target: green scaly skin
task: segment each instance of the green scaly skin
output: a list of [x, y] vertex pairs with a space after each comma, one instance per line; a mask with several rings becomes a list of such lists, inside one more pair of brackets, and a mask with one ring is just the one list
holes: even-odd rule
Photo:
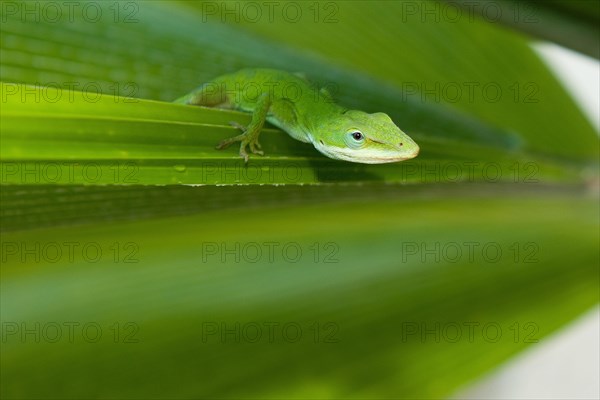
[[244, 69], [235, 73], [221, 76], [179, 99], [174, 103], [231, 109], [252, 113], [252, 120], [246, 128], [235, 122], [230, 123], [244, 132], [240, 135], [224, 140], [217, 145], [217, 149], [223, 149], [236, 142], [240, 142], [240, 155], [247, 163], [248, 159], [247, 146], [253, 154], [263, 155], [258, 139], [265, 120], [282, 129], [295, 139], [304, 142], [313, 144], [316, 149], [330, 158], [369, 164], [396, 162], [411, 159], [418, 155], [419, 147], [411, 138], [396, 126], [388, 115], [383, 113], [370, 114], [356, 110], [348, 110], [336, 104], [325, 90], [316, 88], [301, 76], [283, 71], [271, 69]]

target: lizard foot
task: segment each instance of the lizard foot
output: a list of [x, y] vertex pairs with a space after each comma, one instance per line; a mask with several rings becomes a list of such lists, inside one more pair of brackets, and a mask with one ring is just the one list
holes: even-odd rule
[[239, 155], [243, 158], [245, 163], [248, 163], [249, 157], [245, 147], [250, 147], [250, 150], [253, 154], [264, 155], [264, 154], [258, 141], [258, 135], [255, 133], [247, 130], [247, 128], [239, 124], [234, 122], [229, 123], [237, 128], [244, 130], [244, 133], [222, 141], [216, 146], [216, 149], [220, 150], [224, 149], [228, 147], [232, 144], [239, 141], [240, 143], [240, 148]]

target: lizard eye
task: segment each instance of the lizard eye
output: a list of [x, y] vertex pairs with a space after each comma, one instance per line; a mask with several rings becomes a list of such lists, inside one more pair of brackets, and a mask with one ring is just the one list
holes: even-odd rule
[[365, 135], [361, 132], [357, 130], [352, 130], [348, 132], [347, 133], [345, 137], [345, 142], [348, 147], [353, 149], [357, 149], [361, 147], [365, 144]]
[[352, 132], [352, 137], [354, 140], [359, 142], [363, 140], [364, 138], [363, 134], [359, 131]]

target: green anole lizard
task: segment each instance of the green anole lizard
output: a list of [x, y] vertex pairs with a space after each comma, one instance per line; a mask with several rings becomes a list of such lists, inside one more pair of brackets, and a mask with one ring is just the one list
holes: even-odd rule
[[273, 69], [244, 69], [235, 73], [221, 76], [193, 91], [174, 102], [181, 104], [232, 109], [252, 113], [252, 119], [247, 127], [231, 121], [232, 125], [242, 130], [242, 134], [222, 141], [217, 145], [217, 149], [223, 149], [236, 142], [240, 142], [240, 155], [247, 163], [248, 159], [247, 146], [253, 154], [263, 155], [258, 139], [265, 120], [285, 131], [293, 138], [302, 142], [312, 143], [317, 150], [330, 158], [369, 164], [394, 162], [412, 159], [418, 155], [419, 147], [411, 138], [395, 125], [389, 116], [383, 113], [370, 114], [356, 110], [349, 110], [335, 104], [326, 90], [318, 90], [301, 75]]

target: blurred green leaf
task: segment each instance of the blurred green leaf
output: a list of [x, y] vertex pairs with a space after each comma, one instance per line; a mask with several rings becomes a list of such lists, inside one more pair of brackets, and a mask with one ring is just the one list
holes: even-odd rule
[[[2, 397], [75, 398], [94, 396], [102, 398], [257, 398], [441, 398], [513, 354], [539, 340], [598, 301], [596, 201], [550, 190], [524, 195], [495, 184], [450, 190], [433, 186], [416, 194], [399, 187], [371, 188], [372, 194], [358, 197], [356, 188], [283, 187], [265, 191], [252, 187], [170, 189], [174, 193], [157, 206], [153, 195], [140, 198], [134, 208], [138, 213], [145, 207], [178, 208], [176, 198], [192, 198], [238, 197], [243, 203], [174, 216], [133, 221], [91, 222], [78, 228], [47, 227], [3, 235], [4, 257], [1, 286], [3, 323], [17, 321], [34, 333], [36, 323], [49, 332], [36, 343], [32, 333], [23, 341], [21, 324], [15, 333], [5, 325], [2, 362]], [[89, 214], [88, 198], [109, 203], [124, 190], [88, 188], [79, 192], [80, 216]], [[25, 253], [18, 243], [49, 248], [39, 261], [33, 252]], [[295, 208], [280, 208], [272, 206], [275, 199], [297, 199]], [[55, 246], [66, 252], [66, 243], [74, 243], [73, 258], [55, 256]], [[81, 332], [85, 323], [96, 323], [103, 333], [97, 341], [93, 326], [87, 337]], [[56, 343], [47, 342], [54, 335], [52, 323], [59, 324], [64, 333]], [[67, 322], [78, 321], [72, 342], [67, 338]], [[300, 337], [291, 328], [288, 337], [281, 332], [285, 324], [302, 327]], [[250, 342], [257, 324], [261, 330], [258, 341]], [[267, 324], [278, 324], [270, 342]], [[74, 212], [63, 202], [64, 220]], [[478, 244], [469, 258], [466, 243]], [[115, 322], [120, 322], [121, 335], [115, 340]], [[431, 252], [437, 246], [450, 249], [445, 253]], [[426, 245], [430, 251], [412, 251]], [[230, 252], [215, 251], [225, 245]], [[236, 245], [247, 250], [234, 252]], [[269, 259], [268, 244], [274, 249]], [[456, 248], [466, 253], [457, 257]]]
[[470, 2], [466, 0], [453, 1], [445, 0], [448, 4], [459, 4], [464, 11], [480, 17], [489, 22], [501, 23], [538, 38], [555, 42], [559, 44], [596, 58], [600, 58], [600, 2], [592, 0], [485, 0], [477, 2]]

